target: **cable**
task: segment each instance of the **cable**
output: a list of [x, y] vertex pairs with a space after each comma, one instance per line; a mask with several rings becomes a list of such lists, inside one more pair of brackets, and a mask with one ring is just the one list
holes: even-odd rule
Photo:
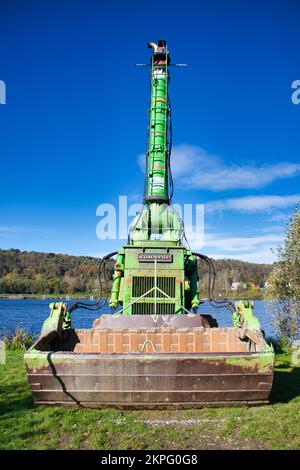
[[[211, 259], [207, 256], [199, 253], [193, 252], [192, 254], [197, 257], [203, 260], [208, 264], [209, 268], [209, 273], [208, 292], [208, 296], [210, 301], [214, 300], [213, 299], [214, 287], [215, 283], [216, 273], [214, 265]], [[212, 278], [212, 273], [213, 275], [213, 281]]]
[[[231, 311], [235, 311], [235, 309], [233, 305], [233, 303], [226, 299], [218, 300], [214, 299], [214, 291], [216, 276], [216, 272], [214, 264], [212, 260], [212, 259], [205, 255], [199, 253], [193, 252], [192, 254], [197, 257], [203, 260], [208, 264], [209, 268], [209, 272], [208, 293], [209, 301], [214, 308], [222, 308], [226, 307], [230, 309]], [[212, 277], [213, 274], [213, 279]]]
[[[104, 307], [107, 301], [108, 295], [108, 280], [106, 274], [106, 264], [111, 257], [116, 255], [118, 252], [109, 253], [109, 254], [102, 258], [99, 264], [98, 276], [99, 280], [100, 289], [99, 294], [99, 298], [96, 302], [92, 303], [80, 302], [76, 302], [68, 308], [69, 313], [71, 313], [76, 309], [80, 308], [91, 311], [97, 311]], [[102, 282], [101, 277], [103, 271], [105, 286], [105, 293], [104, 302], [100, 303], [102, 299], [102, 293], [103, 291], [102, 286]]]

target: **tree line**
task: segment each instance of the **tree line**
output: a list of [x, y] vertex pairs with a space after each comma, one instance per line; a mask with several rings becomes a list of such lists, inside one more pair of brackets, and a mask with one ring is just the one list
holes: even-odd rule
[[[237, 292], [246, 290], [257, 291], [260, 289], [265, 287], [268, 277], [272, 270], [272, 264], [265, 264], [251, 263], [233, 259], [219, 259], [213, 261], [217, 273], [215, 283], [215, 295], [221, 294], [222, 295], [226, 295], [231, 292], [233, 283], [238, 283]], [[207, 290], [209, 281], [209, 272], [208, 265], [204, 262], [198, 262], [200, 275], [201, 275], [201, 292]]]
[[[34, 294], [38, 295], [57, 294], [74, 294], [79, 293], [96, 295], [99, 288], [98, 271], [100, 260], [89, 256], [75, 256], [63, 254], [46, 253], [21, 251], [17, 249], [0, 250], [0, 294]], [[228, 292], [233, 282], [245, 283], [249, 287], [258, 288], [263, 286], [272, 269], [272, 265], [250, 263], [237, 260], [223, 259], [214, 261], [217, 273], [215, 292], [224, 294]], [[200, 263], [199, 268], [201, 275], [203, 292], [208, 288], [209, 276], [207, 265]], [[111, 284], [113, 272], [113, 260], [108, 265], [108, 278]]]
[[[0, 293], [3, 294], [66, 294], [87, 293], [94, 294], [99, 289], [98, 272], [99, 264], [100, 260], [92, 257], [84, 256], [75, 256], [63, 254], [32, 252], [21, 251], [17, 249], [12, 249], [8, 250], [0, 250]], [[112, 268], [112, 263], [110, 266], [108, 277], [111, 276]]]

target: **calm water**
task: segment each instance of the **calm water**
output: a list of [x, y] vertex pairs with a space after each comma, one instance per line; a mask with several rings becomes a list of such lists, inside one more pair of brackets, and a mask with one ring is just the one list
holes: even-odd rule
[[[36, 334], [40, 332], [43, 323], [49, 314], [49, 303], [54, 300], [28, 300], [0, 299], [0, 334], [5, 331], [11, 331], [17, 327], [22, 327]], [[210, 314], [217, 319], [219, 326], [232, 326], [231, 319], [231, 312], [225, 308], [214, 308], [208, 303], [201, 304], [201, 312]], [[78, 328], [87, 328], [91, 327], [94, 320], [100, 315], [96, 313], [78, 309], [72, 315], [73, 323], [73, 327]], [[266, 312], [263, 301], [258, 300], [254, 302], [254, 312], [260, 321], [262, 328], [265, 332], [267, 337], [272, 336], [276, 336], [273, 330]], [[105, 306], [100, 313], [110, 313], [110, 309]], [[70, 299], [69, 305], [73, 302]]]

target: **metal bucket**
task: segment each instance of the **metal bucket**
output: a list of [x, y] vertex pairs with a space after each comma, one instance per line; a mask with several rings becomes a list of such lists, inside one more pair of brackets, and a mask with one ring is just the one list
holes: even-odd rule
[[110, 407], [140, 409], [165, 408], [196, 408], [208, 406], [253, 405], [268, 403], [273, 377], [274, 352], [270, 349], [263, 352], [254, 351], [252, 341], [239, 339], [239, 328], [211, 328], [202, 326], [202, 321], [182, 315], [182, 319], [169, 319], [166, 326], [161, 318], [154, 323], [148, 318], [121, 317], [115, 322], [111, 316], [106, 316], [91, 329], [70, 330], [66, 338], [57, 339], [52, 337], [49, 343], [43, 338], [39, 339], [34, 347], [25, 354], [25, 360], [29, 385], [35, 404], [92, 407], [97, 408]]

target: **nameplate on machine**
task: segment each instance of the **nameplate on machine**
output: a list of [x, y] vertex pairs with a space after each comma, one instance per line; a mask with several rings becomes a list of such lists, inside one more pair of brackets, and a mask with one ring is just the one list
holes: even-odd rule
[[168, 253], [139, 253], [138, 256], [138, 261], [143, 262], [152, 262], [156, 261], [160, 263], [172, 263], [173, 261], [173, 255]]

